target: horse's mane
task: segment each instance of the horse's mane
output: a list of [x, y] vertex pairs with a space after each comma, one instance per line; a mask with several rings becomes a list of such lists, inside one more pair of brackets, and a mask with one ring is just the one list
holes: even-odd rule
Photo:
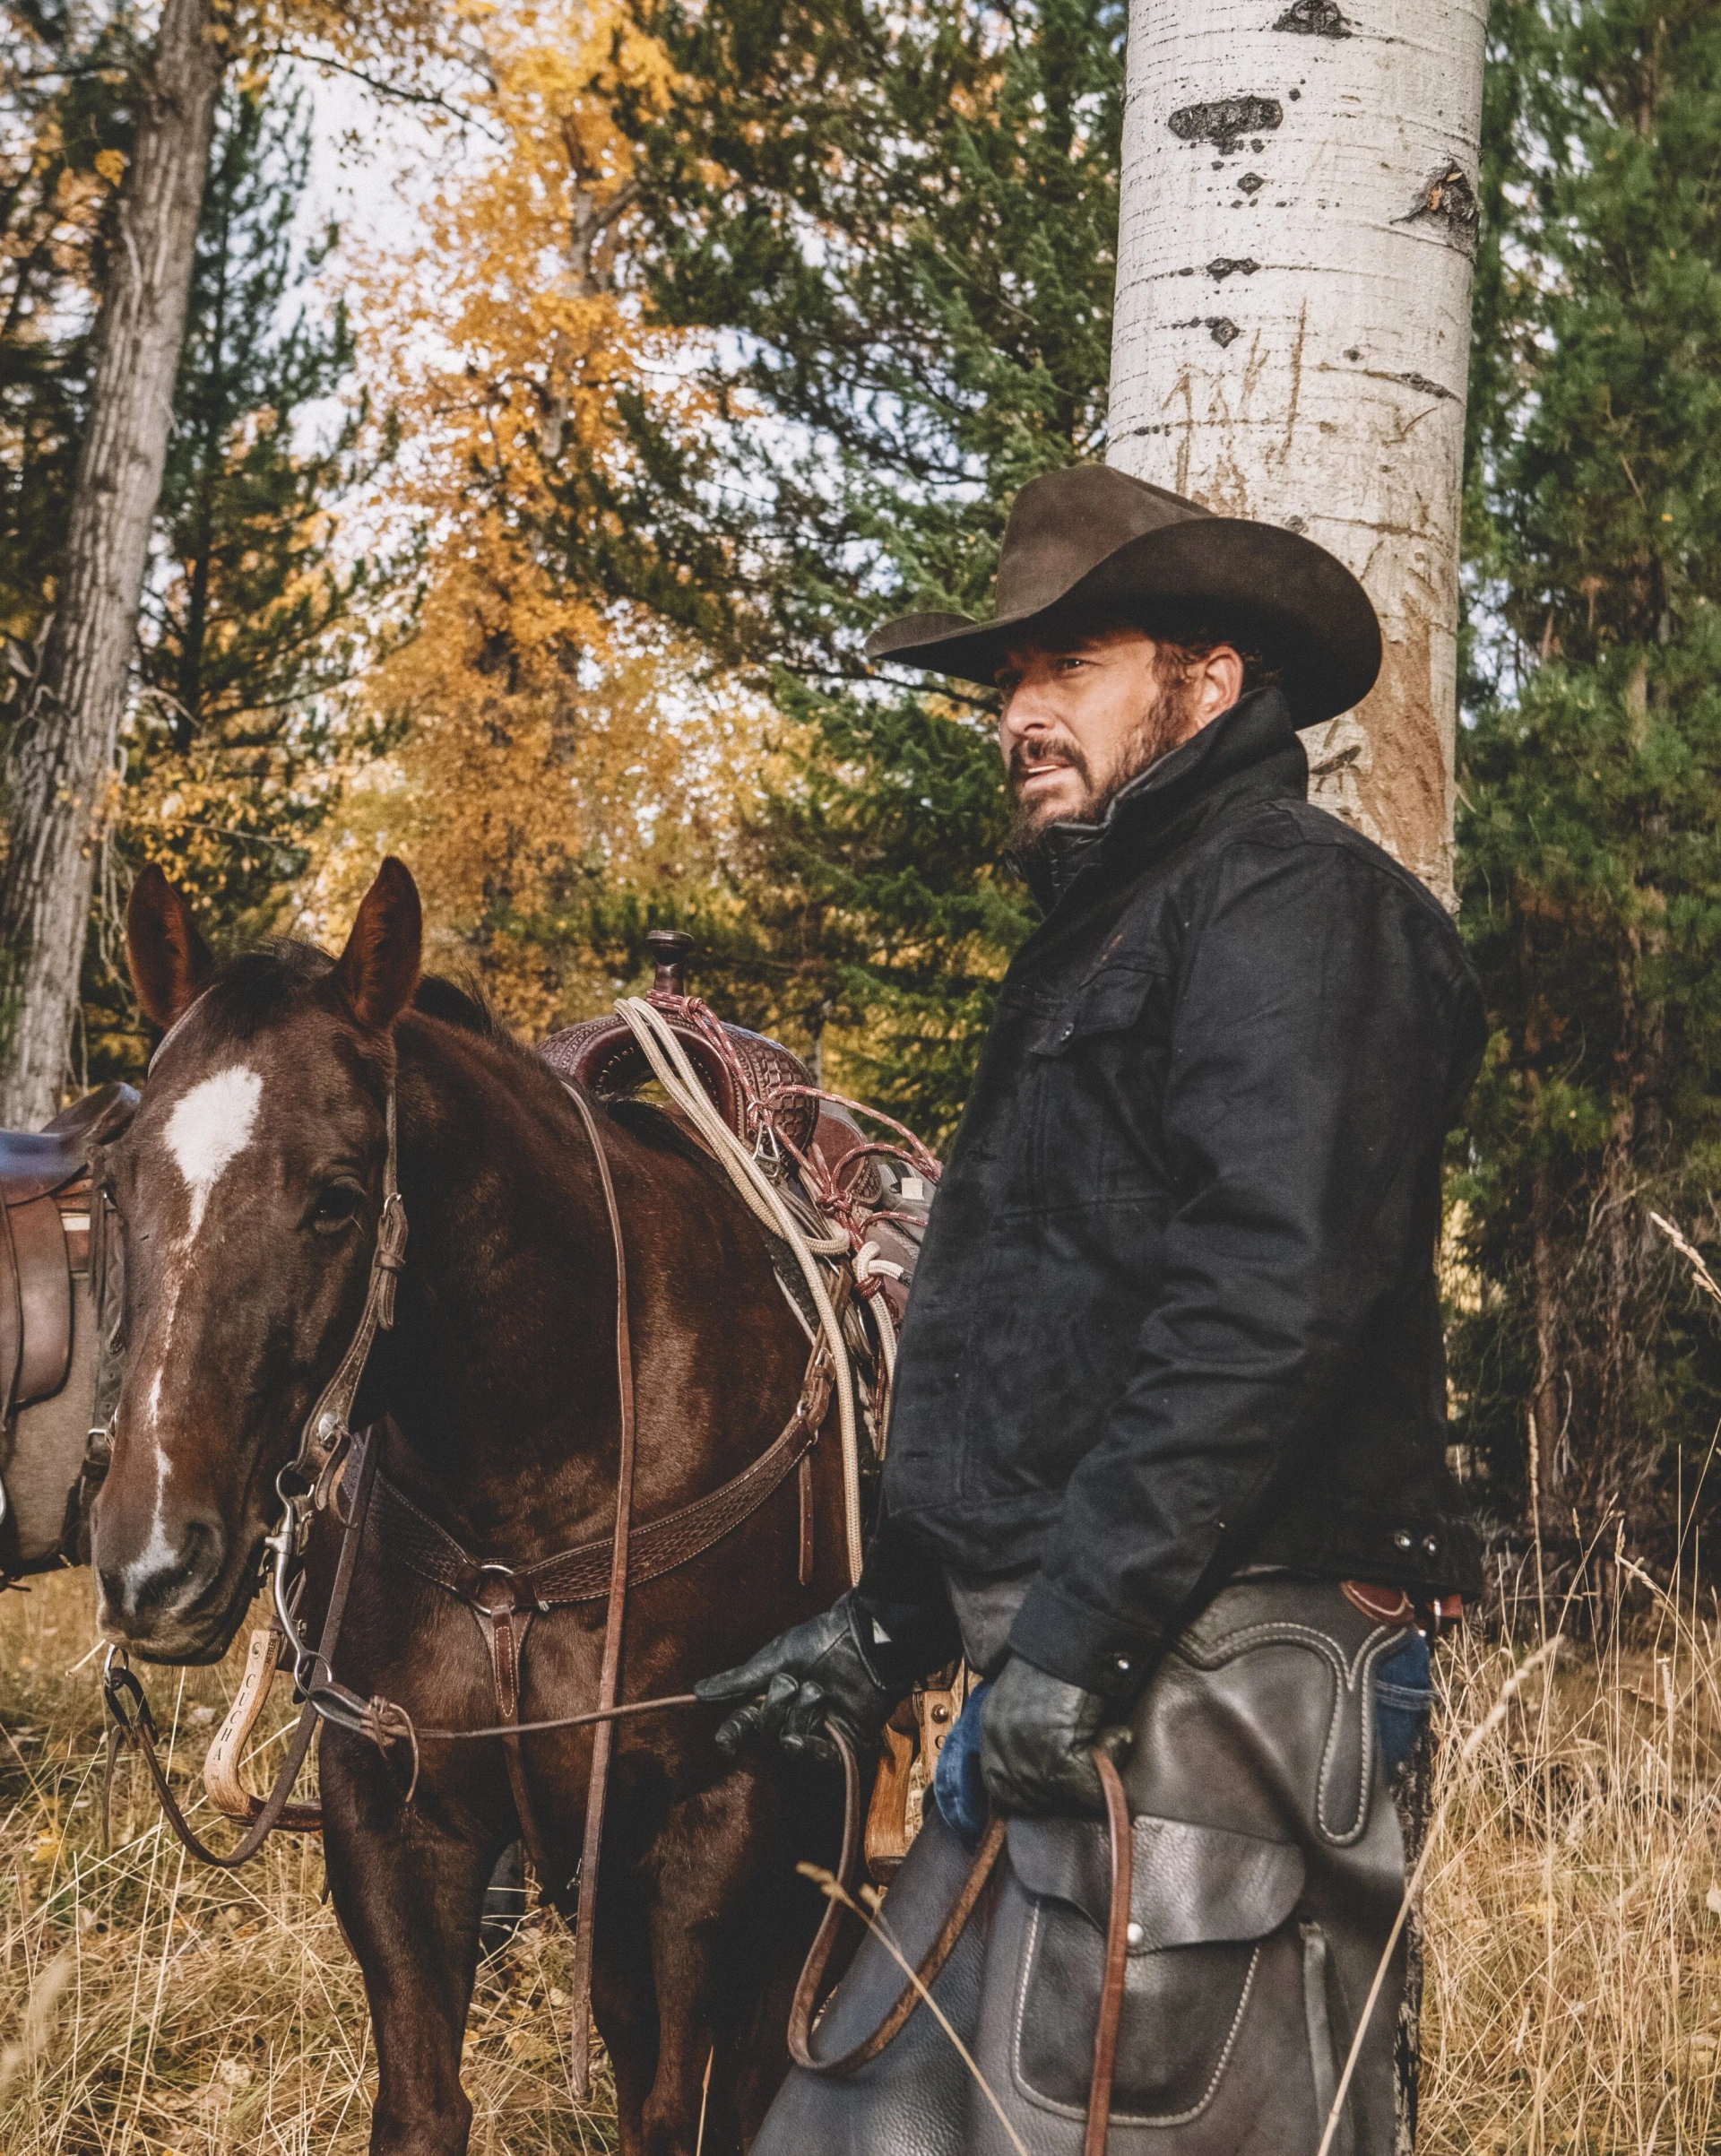
[[[238, 1040], [248, 1039], [282, 1012], [295, 996], [328, 976], [335, 961], [316, 945], [296, 939], [278, 939], [228, 958], [218, 965], [203, 993], [209, 1023]], [[436, 974], [422, 974], [412, 998], [412, 1009], [418, 1014], [476, 1036], [548, 1076], [549, 1069], [532, 1048], [515, 1038], [477, 989]], [[610, 1116], [645, 1144], [709, 1166], [708, 1156], [672, 1117], [651, 1101], [622, 1100], [601, 1103]]]
[[479, 991], [438, 974], [423, 974], [415, 991], [412, 1008], [419, 1013], [502, 1044], [519, 1046]]
[[221, 961], [202, 993], [203, 1015], [219, 1031], [242, 1040], [250, 1038], [281, 1013], [298, 993], [331, 972], [334, 961], [311, 943], [281, 938]]
[[[239, 1039], [249, 1038], [280, 1014], [298, 993], [329, 975], [335, 961], [314, 944], [283, 937], [228, 958], [218, 965], [204, 991], [204, 1008], [212, 1025]], [[428, 974], [419, 979], [411, 1007], [420, 1014], [507, 1047], [519, 1046], [479, 992], [444, 976]]]

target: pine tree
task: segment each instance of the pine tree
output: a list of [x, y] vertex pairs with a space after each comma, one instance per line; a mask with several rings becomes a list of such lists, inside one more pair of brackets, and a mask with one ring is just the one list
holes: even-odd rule
[[1468, 700], [1474, 720], [1459, 747], [1463, 925], [1483, 976], [1495, 1029], [1457, 1187], [1468, 1263], [1452, 1345], [1466, 1435], [1507, 1503], [1535, 1501], [1545, 1534], [1610, 1537], [1611, 1519], [1669, 1537], [1682, 1447], [1706, 1448], [1721, 1407], [1721, 1342], [1653, 1213], [1707, 1242], [1721, 1234], [1721, 16], [1707, 0], [1510, 0], [1494, 12], [1473, 392]]
[[666, 117], [637, 121], [650, 300], [662, 320], [715, 332], [706, 378], [724, 429], [678, 439], [641, 398], [633, 408], [644, 478], [633, 489], [607, 481], [616, 538], [583, 565], [621, 581], [755, 678], [782, 714], [788, 774], [730, 864], [740, 911], [713, 909], [713, 991], [800, 1043], [836, 1048], [831, 1070], [936, 1136], [953, 1125], [999, 974], [1031, 918], [1020, 884], [999, 862], [1007, 820], [987, 701], [874, 678], [860, 653], [868, 628], [896, 611], [985, 605], [1009, 498], [1040, 471], [1104, 454], [1124, 10], [1115, 0], [1053, 0], [1016, 11], [850, 0], [835, 10], [734, 0], [693, 8], [671, 0], [646, 18], [668, 48], [681, 90]]

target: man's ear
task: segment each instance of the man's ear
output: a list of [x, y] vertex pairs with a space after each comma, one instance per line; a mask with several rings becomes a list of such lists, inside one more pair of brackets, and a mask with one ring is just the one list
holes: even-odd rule
[[1194, 678], [1198, 717], [1195, 731], [1230, 710], [1241, 697], [1246, 669], [1240, 654], [1232, 645], [1221, 644], [1209, 652], [1199, 663]]
[[422, 919], [416, 883], [400, 859], [391, 856], [384, 861], [374, 882], [362, 902], [346, 946], [335, 965], [333, 979], [339, 993], [359, 1023], [376, 1031], [387, 1030], [411, 1000], [420, 972]]
[[205, 985], [215, 963], [199, 932], [187, 901], [169, 882], [159, 866], [149, 862], [137, 873], [128, 902], [125, 930], [128, 966], [140, 1005], [150, 1018], [165, 1030], [180, 1017]]

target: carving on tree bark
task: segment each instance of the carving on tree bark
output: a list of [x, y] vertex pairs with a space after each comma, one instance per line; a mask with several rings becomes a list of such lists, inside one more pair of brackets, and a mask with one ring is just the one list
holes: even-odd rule
[[164, 0], [156, 44], [139, 85], [135, 143], [119, 201], [120, 236], [98, 319], [92, 393], [68, 517], [66, 567], [7, 769], [9, 844], [0, 887], [0, 1125], [35, 1127], [58, 1107], [69, 1060], [96, 847], [107, 806], [154, 512], [160, 493], [223, 56], [209, 0]]

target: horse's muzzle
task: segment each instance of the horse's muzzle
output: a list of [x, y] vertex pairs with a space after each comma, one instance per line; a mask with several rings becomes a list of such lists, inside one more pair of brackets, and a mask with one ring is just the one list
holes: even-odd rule
[[102, 1550], [99, 1520], [95, 1552], [99, 1596], [99, 1625], [105, 1638], [150, 1659], [178, 1663], [218, 1660], [237, 1626], [232, 1594], [223, 1591], [229, 1545], [222, 1523], [214, 1514], [190, 1513], [169, 1524], [157, 1519], [143, 1549], [128, 1558], [111, 1562]]

